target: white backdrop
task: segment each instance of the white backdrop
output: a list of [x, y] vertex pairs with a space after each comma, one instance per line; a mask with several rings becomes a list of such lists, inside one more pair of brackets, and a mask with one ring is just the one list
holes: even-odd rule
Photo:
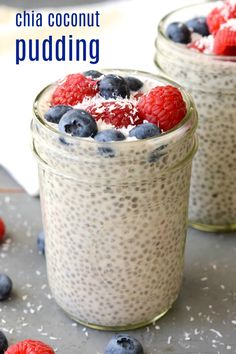
[[[56, 36], [69, 33], [78, 38], [100, 38], [100, 62], [91, 67], [95, 69], [106, 67], [111, 68], [131, 68], [154, 72], [156, 71], [153, 60], [155, 50], [154, 45], [158, 20], [169, 11], [186, 4], [196, 3], [196, 0], [145, 0], [129, 0], [117, 2], [99, 3], [88, 6], [79, 6], [75, 8], [61, 8], [52, 10], [57, 12], [62, 11], [90, 12], [98, 10], [101, 14], [101, 24], [100, 28], [72, 29], [22, 28], [16, 28], [15, 19], [16, 9], [0, 7], [0, 65], [1, 89], [0, 162], [31, 195], [36, 195], [38, 191], [38, 184], [36, 164], [30, 150], [30, 123], [32, 116], [32, 106], [33, 100], [39, 90], [49, 83], [72, 72], [77, 72], [90, 69], [91, 65], [81, 62], [52, 62], [24, 62], [17, 66], [15, 62], [15, 38], [43, 38], [49, 34]], [[46, 13], [49, 9], [40, 9]]]

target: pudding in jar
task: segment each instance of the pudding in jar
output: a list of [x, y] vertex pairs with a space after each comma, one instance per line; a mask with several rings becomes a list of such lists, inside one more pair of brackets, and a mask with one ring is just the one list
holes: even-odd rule
[[211, 1], [197, 5], [188, 6], [168, 14], [159, 24], [155, 59], [159, 71], [177, 81], [191, 93], [195, 102], [199, 115], [199, 122], [197, 131], [199, 139], [199, 148], [193, 165], [190, 194], [189, 217], [191, 226], [207, 231], [228, 231], [236, 229], [236, 102], [236, 0], [228, 0], [224, 2]]
[[197, 146], [195, 134], [197, 115], [193, 101], [186, 91], [172, 81], [148, 73], [120, 70], [105, 70], [101, 72], [91, 72], [72, 74], [44, 89], [35, 100], [34, 107], [35, 116], [32, 122], [33, 149], [39, 165], [40, 191], [46, 247], [47, 273], [50, 287], [57, 303], [70, 317], [83, 324], [94, 328], [119, 330], [141, 327], [163, 316], [173, 304], [179, 293], [182, 277], [186, 234], [191, 163]]

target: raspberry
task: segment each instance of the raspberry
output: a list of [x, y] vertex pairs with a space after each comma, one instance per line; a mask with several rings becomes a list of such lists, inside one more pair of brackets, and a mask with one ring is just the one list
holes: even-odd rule
[[0, 241], [1, 243], [4, 239], [6, 233], [6, 229], [5, 224], [2, 218], [0, 218]]
[[[205, 50], [205, 45], [203, 45], [203, 42], [202, 44], [201, 39], [198, 39], [188, 44], [187, 47], [191, 49], [195, 50], [199, 52], [204, 52]], [[202, 38], [204, 38], [203, 36]]]
[[96, 120], [100, 119], [106, 123], [112, 125], [117, 128], [126, 127], [130, 125], [136, 125], [142, 122], [137, 114], [137, 110], [133, 103], [127, 100], [121, 100], [115, 99], [117, 100], [109, 100], [97, 102], [87, 107], [86, 109], [92, 116]]
[[207, 23], [210, 33], [211, 33], [215, 34], [219, 29], [222, 24], [226, 23], [228, 19], [235, 18], [236, 18], [236, 4], [233, 0], [229, 0], [227, 1], [226, 1], [220, 6], [213, 8], [213, 10], [208, 14], [207, 19]]
[[44, 343], [40, 341], [32, 340], [28, 339], [17, 343], [13, 345], [11, 345], [5, 353], [6, 354], [55, 354], [53, 349], [51, 347]]
[[187, 47], [191, 49], [195, 50], [199, 52], [206, 53], [211, 53], [212, 55], [213, 51], [214, 39], [213, 35], [208, 35], [210, 36], [202, 37], [188, 44]]
[[142, 92], [138, 92], [134, 94], [134, 98], [138, 101], [143, 95], [143, 93]]
[[139, 114], [141, 118], [159, 126], [161, 130], [166, 131], [172, 128], [178, 124], [183, 118], [187, 112], [185, 103], [179, 90], [172, 86], [169, 85], [165, 86], [158, 86], [152, 89], [149, 93], [145, 94], [141, 97], [139, 102], [137, 106]]
[[236, 19], [230, 19], [226, 24], [222, 25], [220, 29], [217, 33], [215, 37], [214, 47], [213, 50], [215, 54], [220, 55], [227, 55], [232, 56], [236, 55]]
[[86, 97], [93, 97], [98, 91], [97, 86], [97, 82], [88, 77], [86, 77], [82, 74], [78, 73], [76, 74], [71, 74], [66, 77], [57, 87], [54, 92], [52, 96], [51, 104], [54, 106], [63, 104], [64, 105], [75, 105], [80, 102]]

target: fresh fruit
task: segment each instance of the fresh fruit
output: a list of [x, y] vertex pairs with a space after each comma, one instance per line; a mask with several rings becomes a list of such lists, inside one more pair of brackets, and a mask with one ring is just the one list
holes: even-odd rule
[[172, 40], [177, 43], [188, 44], [191, 40], [191, 32], [187, 26], [183, 23], [179, 22], [172, 22], [174, 23], [170, 23], [167, 28], [166, 31], [167, 36]]
[[94, 139], [99, 142], [103, 142], [120, 141], [125, 140], [125, 138], [124, 134], [119, 131], [115, 129], [106, 129], [97, 133]]
[[144, 93], [142, 92], [138, 92], [134, 94], [134, 98], [136, 99], [137, 102], [140, 98], [141, 97], [142, 97]]
[[2, 218], [0, 218], [0, 242], [2, 242], [4, 240], [6, 232], [6, 227], [4, 222]]
[[100, 119], [106, 123], [111, 125], [117, 128], [126, 127], [130, 125], [138, 125], [141, 121], [138, 115], [137, 110], [133, 103], [127, 100], [111, 100], [107, 101], [98, 101], [95, 103], [93, 103], [89, 106], [86, 109], [96, 121]]
[[107, 346], [105, 350], [105, 354], [144, 354], [143, 348], [140, 342], [135, 338], [127, 334], [118, 334], [113, 337], [112, 337]]
[[83, 71], [83, 75], [87, 77], [91, 77], [92, 79], [96, 79], [101, 77], [103, 74], [101, 72], [94, 70], [89, 70], [84, 72]]
[[[98, 133], [94, 138], [96, 141], [101, 142], [108, 142], [121, 141], [126, 139], [123, 133], [115, 129], [106, 129], [99, 132]], [[99, 154], [107, 158], [108, 157], [114, 157], [116, 154], [114, 149], [110, 147], [99, 146], [98, 148]]]
[[144, 83], [140, 80], [134, 77], [124, 77], [125, 80], [128, 86], [131, 91], [137, 91], [142, 88], [143, 84]]
[[97, 132], [97, 125], [94, 119], [87, 111], [80, 109], [73, 109], [64, 114], [59, 123], [58, 127], [61, 132], [64, 132], [71, 135], [71, 136], [84, 137], [93, 137]]
[[225, 23], [230, 19], [232, 18], [236, 18], [236, 2], [233, 0], [229, 0], [219, 4], [215, 7], [212, 10], [208, 15], [207, 18], [207, 23], [210, 33], [214, 34], [219, 30], [221, 25]]
[[236, 54], [236, 19], [231, 19], [225, 24], [221, 26], [220, 30], [216, 33], [213, 50], [216, 55], [222, 55], [235, 56]]
[[162, 131], [167, 131], [176, 126], [184, 117], [187, 111], [185, 102], [179, 89], [170, 85], [165, 86], [158, 86], [152, 89], [146, 94], [143, 95], [140, 99], [137, 106], [140, 117], [144, 120], [146, 120], [158, 126]]
[[83, 72], [84, 77], [85, 76], [88, 76], [94, 79], [96, 79], [102, 76], [103, 74], [98, 71], [94, 70], [90, 70]]
[[189, 29], [193, 32], [201, 34], [203, 36], [207, 36], [210, 34], [209, 31], [208, 26], [206, 22], [206, 17], [202, 16], [198, 17], [196, 17], [190, 20], [189, 20], [185, 23]]
[[0, 354], [4, 354], [8, 347], [8, 341], [4, 333], [0, 331]]
[[158, 126], [154, 124], [150, 123], [144, 123], [134, 127], [131, 131], [130, 129], [129, 136], [131, 137], [135, 137], [138, 139], [143, 139], [152, 137], [157, 136], [161, 134], [161, 132]]
[[82, 102], [85, 97], [93, 97], [97, 92], [97, 85], [96, 81], [92, 80], [91, 78], [87, 77], [80, 73], [75, 74], [70, 74], [60, 83], [58, 85], [53, 93], [51, 103], [53, 106], [58, 105], [75, 105], [80, 102]]
[[208, 35], [210, 36], [200, 38], [188, 44], [187, 47], [194, 50], [199, 51], [197, 52], [207, 53], [209, 54], [213, 52], [214, 40], [214, 39], [213, 35]]
[[62, 116], [68, 111], [72, 109], [72, 107], [71, 106], [63, 105], [57, 105], [52, 107], [46, 112], [44, 116], [47, 121], [53, 123], [58, 124]]
[[36, 340], [27, 339], [27, 340], [22, 341], [10, 346], [6, 352], [4, 353], [7, 354], [55, 354], [54, 350], [48, 345], [40, 341]]
[[130, 90], [124, 78], [118, 75], [111, 74], [107, 74], [109, 75], [105, 75], [98, 83], [98, 86], [100, 95], [106, 99], [112, 98], [115, 99], [118, 97], [123, 98], [129, 98], [130, 96]]
[[6, 300], [10, 295], [12, 290], [12, 280], [6, 274], [2, 273], [0, 273], [0, 301]]
[[38, 251], [39, 253], [44, 255], [45, 253], [45, 236], [44, 231], [40, 231], [37, 238], [37, 245]]
[[165, 150], [166, 146], [167, 145], [163, 145], [159, 147], [154, 150], [149, 154], [148, 161], [150, 163], [155, 163], [159, 161], [161, 157], [165, 156], [166, 154]]

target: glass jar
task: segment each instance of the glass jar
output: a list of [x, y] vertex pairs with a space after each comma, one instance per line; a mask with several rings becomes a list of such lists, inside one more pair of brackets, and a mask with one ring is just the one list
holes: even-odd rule
[[[83, 138], [73, 137], [58, 131], [43, 119], [44, 113], [49, 107], [48, 103], [56, 83], [45, 88], [37, 97], [34, 103], [34, 117], [32, 123], [33, 151], [38, 163], [39, 171], [41, 203], [46, 242], [46, 256], [49, 285], [56, 301], [70, 317], [84, 325], [99, 329], [123, 330], [140, 327], [152, 322], [165, 314], [176, 299], [180, 289], [182, 276], [186, 233], [189, 189], [192, 159], [196, 150], [196, 141], [195, 132], [197, 121], [197, 116], [194, 105], [188, 93], [181, 89], [187, 105], [187, 114], [181, 123], [169, 132], [157, 137], [142, 140], [102, 143]], [[147, 73], [132, 71], [110, 70], [106, 72], [139, 77], [142, 80], [154, 80], [156, 85], [175, 84], [165, 79]]]
[[166, 29], [169, 23], [177, 21], [185, 21], [197, 16], [205, 16], [216, 4], [214, 0], [203, 4], [188, 6], [170, 13], [162, 19], [158, 27], [158, 35], [156, 43], [155, 63], [161, 73], [177, 81], [191, 93], [194, 99], [199, 115], [198, 135], [199, 139], [199, 149], [193, 164], [190, 194], [189, 218], [191, 226], [206, 231], [228, 231], [236, 229], [236, 104], [236, 57], [215, 56], [193, 51], [180, 44], [175, 43], [166, 36]]

